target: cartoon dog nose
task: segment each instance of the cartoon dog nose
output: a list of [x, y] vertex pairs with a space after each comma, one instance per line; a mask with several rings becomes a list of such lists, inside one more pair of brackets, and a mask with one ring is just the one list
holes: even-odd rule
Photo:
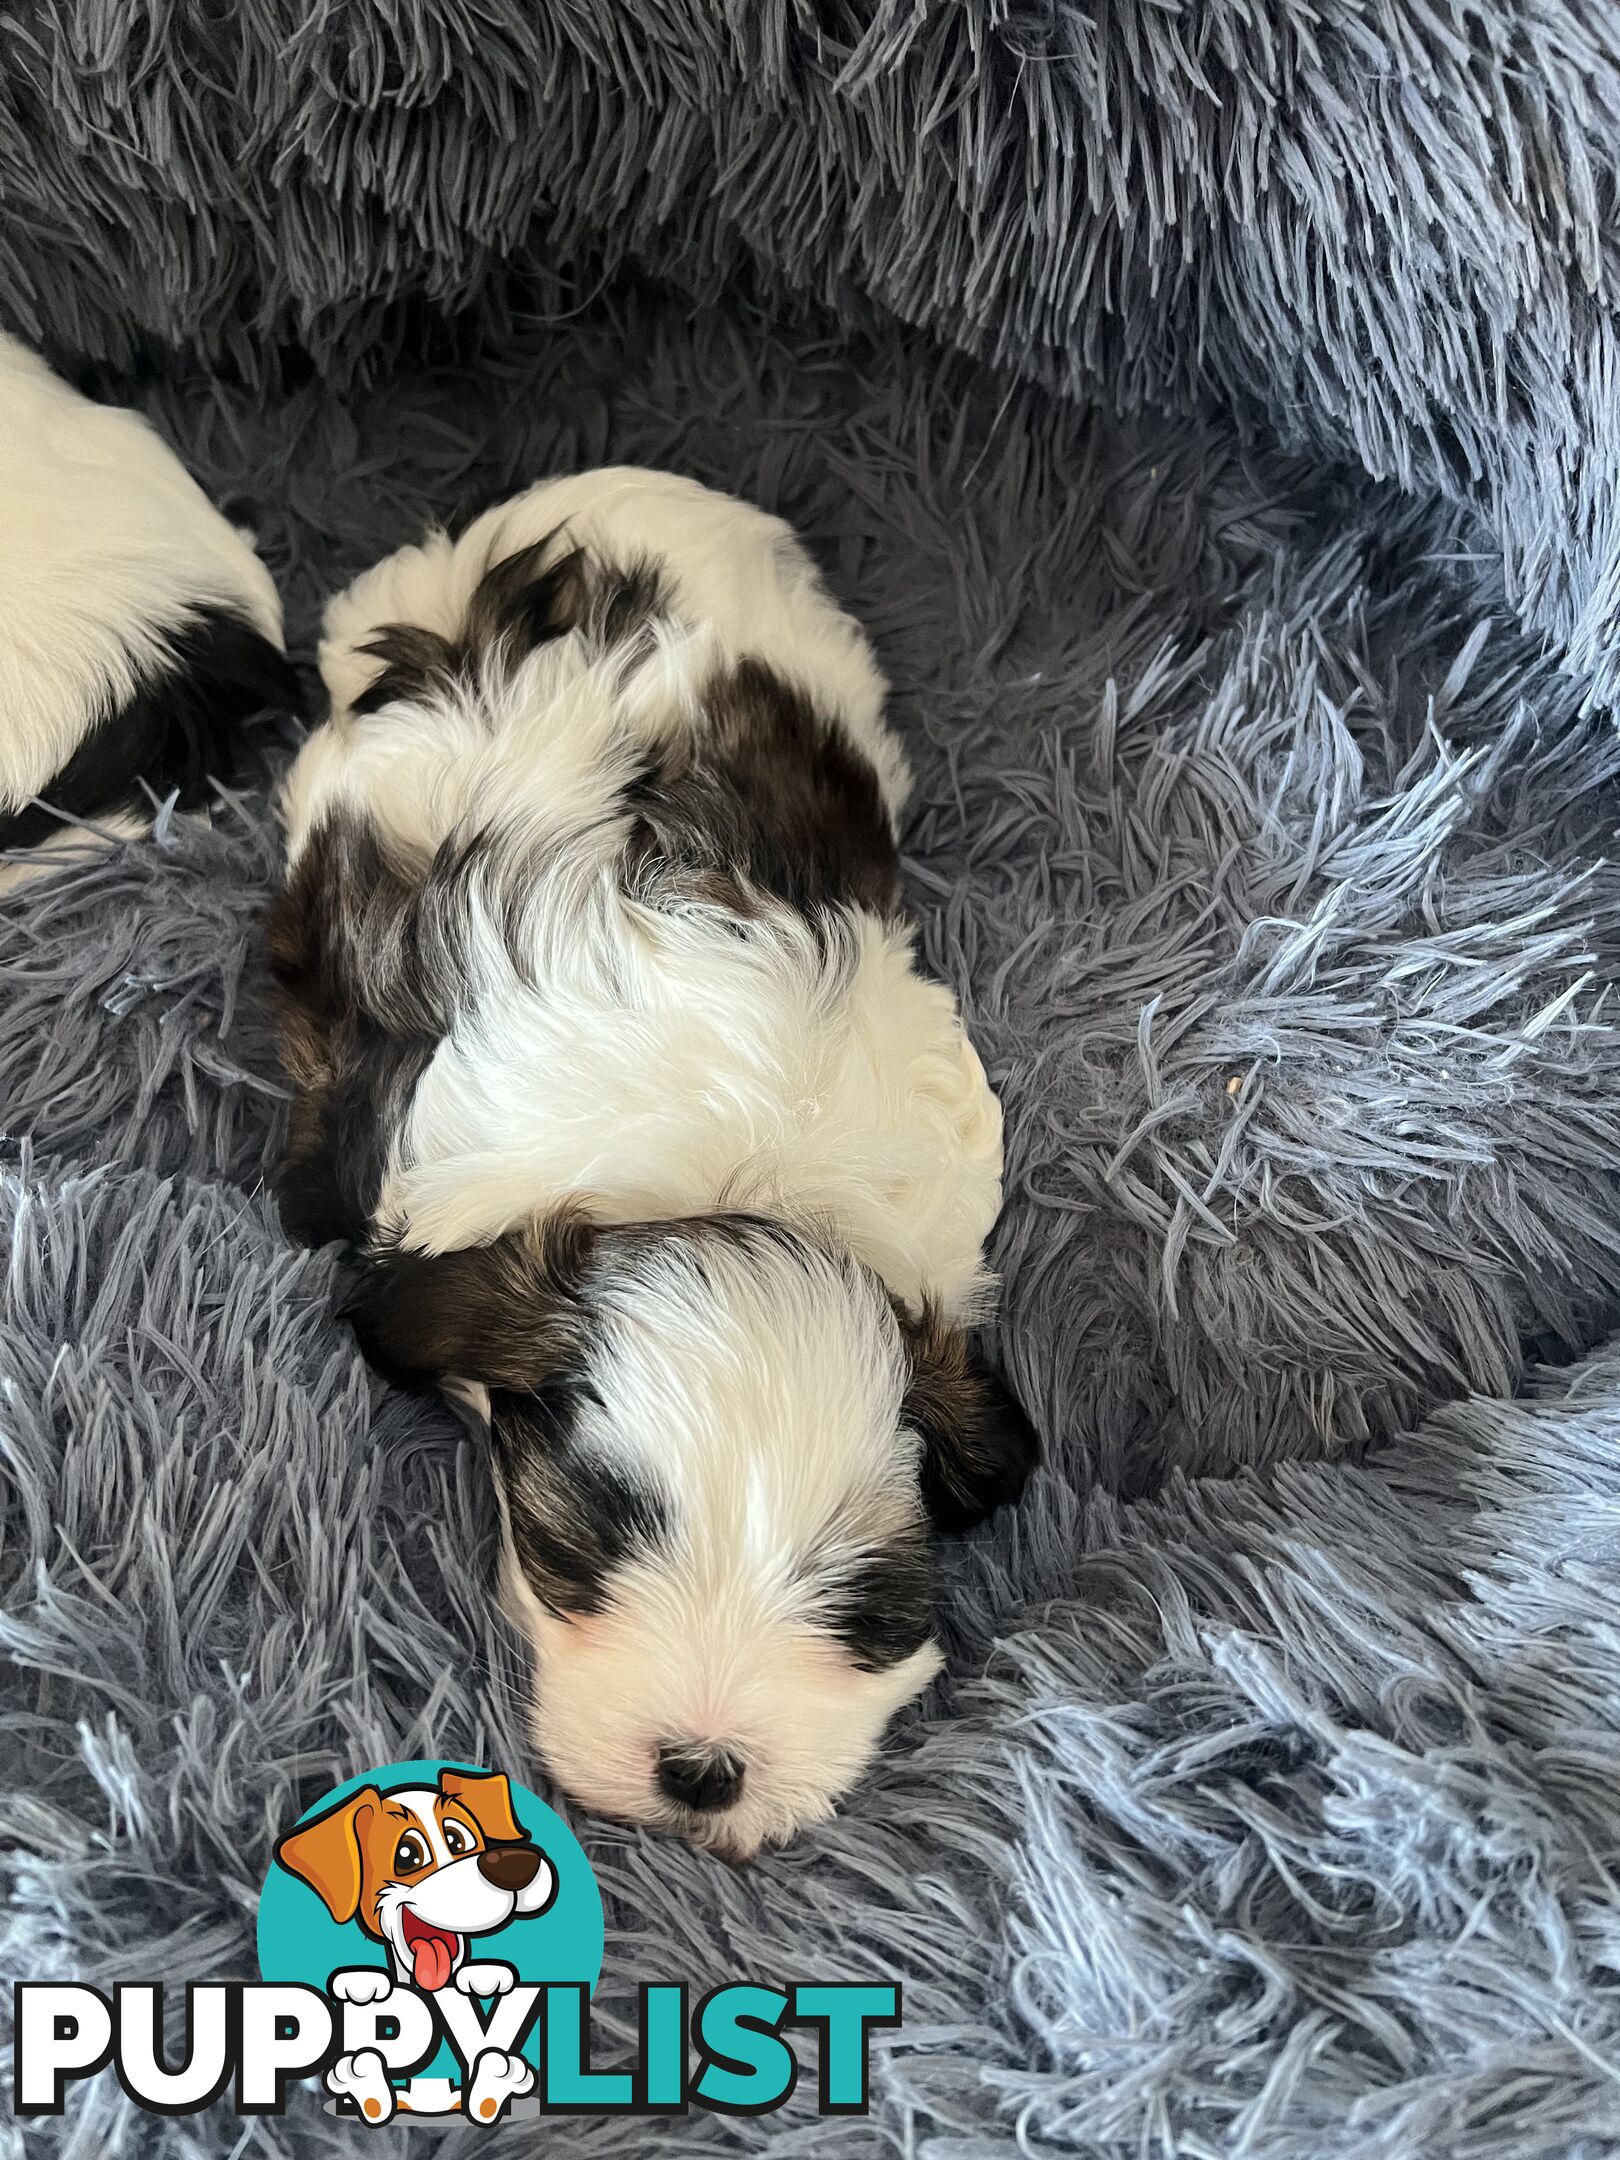
[[711, 1813], [734, 1805], [741, 1793], [744, 1781], [744, 1766], [727, 1749], [669, 1741], [659, 1747], [655, 1775], [658, 1786], [664, 1796], [692, 1810]]
[[478, 1857], [478, 1868], [481, 1875], [501, 1889], [516, 1891], [523, 1889], [533, 1880], [541, 1864], [541, 1855], [536, 1848], [524, 1845], [486, 1848]]

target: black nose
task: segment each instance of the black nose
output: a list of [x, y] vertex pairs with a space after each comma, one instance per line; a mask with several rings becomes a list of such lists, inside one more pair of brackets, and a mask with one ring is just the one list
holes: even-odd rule
[[667, 1742], [659, 1747], [655, 1778], [661, 1792], [671, 1800], [695, 1811], [712, 1812], [732, 1806], [739, 1797], [744, 1783], [744, 1765], [724, 1747], [704, 1746], [686, 1742]]
[[478, 1869], [483, 1876], [500, 1888], [515, 1891], [525, 1888], [533, 1879], [539, 1868], [541, 1855], [536, 1848], [524, 1845], [487, 1848], [478, 1855]]

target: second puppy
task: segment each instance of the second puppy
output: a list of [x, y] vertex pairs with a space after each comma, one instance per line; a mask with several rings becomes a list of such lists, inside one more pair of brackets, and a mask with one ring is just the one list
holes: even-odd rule
[[0, 891], [82, 849], [86, 829], [107, 836], [134, 834], [150, 823], [149, 796], [176, 793], [183, 807], [204, 801], [209, 781], [237, 768], [245, 721], [264, 710], [298, 708], [300, 689], [283, 652], [281, 605], [272, 579], [247, 540], [218, 512], [152, 427], [135, 413], [81, 397], [20, 342], [0, 332], [0, 810]]
[[1035, 1449], [1027, 1423], [966, 1345], [988, 1288], [981, 1250], [1000, 1203], [1001, 1115], [947, 990], [919, 974], [898, 887], [895, 828], [908, 783], [866, 640], [829, 598], [788, 528], [760, 511], [665, 474], [613, 469], [540, 486], [480, 519], [456, 544], [440, 534], [383, 562], [330, 605], [321, 660], [333, 714], [302, 751], [285, 788], [289, 872], [271, 927], [286, 1063], [297, 1092], [278, 1190], [288, 1228], [306, 1240], [348, 1239], [365, 1257], [351, 1317], [371, 1361], [401, 1382], [454, 1388], [489, 1420], [505, 1529], [507, 1594], [538, 1659], [537, 1743], [559, 1781], [589, 1804], [743, 1855], [826, 1813], [863, 1767], [891, 1714], [937, 1671], [928, 1529], [970, 1526], [1021, 1489]]

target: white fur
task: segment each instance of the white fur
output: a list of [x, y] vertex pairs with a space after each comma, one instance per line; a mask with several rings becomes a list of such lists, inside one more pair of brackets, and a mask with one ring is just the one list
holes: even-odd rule
[[196, 607], [211, 603], [233, 608], [280, 647], [283, 617], [274, 584], [252, 548], [215, 508], [151, 427], [131, 412], [94, 403], [68, 387], [29, 349], [0, 332], [0, 812], [14, 810], [47, 786], [93, 724], [134, 694], [139, 673], [162, 661], [165, 639]]
[[[585, 1375], [601, 1406], [580, 1413], [573, 1442], [616, 1463], [661, 1497], [670, 1527], [647, 1560], [615, 1571], [611, 1606], [597, 1615], [558, 1618], [535, 1599], [507, 1547], [506, 1602], [537, 1656], [535, 1739], [555, 1776], [589, 1805], [611, 1814], [664, 1823], [739, 1859], [825, 1815], [866, 1763], [891, 1715], [938, 1671], [941, 1659], [932, 1642], [887, 1672], [859, 1672], [826, 1629], [829, 1589], [869, 1551], [918, 1518], [917, 1441], [901, 1423], [905, 1370], [893, 1316], [872, 1278], [828, 1256], [721, 1246], [659, 1259], [592, 1308], [602, 1348]], [[695, 1822], [661, 1799], [652, 1776], [661, 1742], [721, 1742], [744, 1761], [744, 1788], [734, 1807]]]
[[915, 972], [909, 932], [856, 910], [835, 939], [820, 941], [801, 917], [782, 909], [741, 928], [713, 914], [649, 912], [624, 899], [605, 873], [581, 878], [566, 857], [537, 880], [530, 910], [530, 964], [521, 974], [495, 921], [474, 920], [461, 1016], [434, 1056], [394, 1140], [378, 1216], [381, 1229], [413, 1247], [441, 1252], [484, 1241], [572, 1196], [603, 1222], [665, 1220], [722, 1209], [761, 1211], [808, 1225], [833, 1222], [852, 1250], [913, 1305], [929, 1294], [957, 1318], [970, 1312], [984, 1283], [981, 1250], [1000, 1203], [1000, 1112], [946, 990]]

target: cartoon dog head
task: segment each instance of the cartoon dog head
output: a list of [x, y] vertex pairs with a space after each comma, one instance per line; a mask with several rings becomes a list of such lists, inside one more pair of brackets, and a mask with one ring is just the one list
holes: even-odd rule
[[536, 1916], [550, 1907], [558, 1885], [554, 1868], [516, 1820], [507, 1776], [444, 1770], [436, 1785], [383, 1791], [369, 1785], [281, 1839], [275, 1853], [281, 1864], [315, 1890], [339, 1924], [357, 1920], [365, 1933], [388, 1946], [398, 1974], [427, 1994], [445, 1987], [466, 1955], [468, 1938], [497, 1931], [517, 1916]]

